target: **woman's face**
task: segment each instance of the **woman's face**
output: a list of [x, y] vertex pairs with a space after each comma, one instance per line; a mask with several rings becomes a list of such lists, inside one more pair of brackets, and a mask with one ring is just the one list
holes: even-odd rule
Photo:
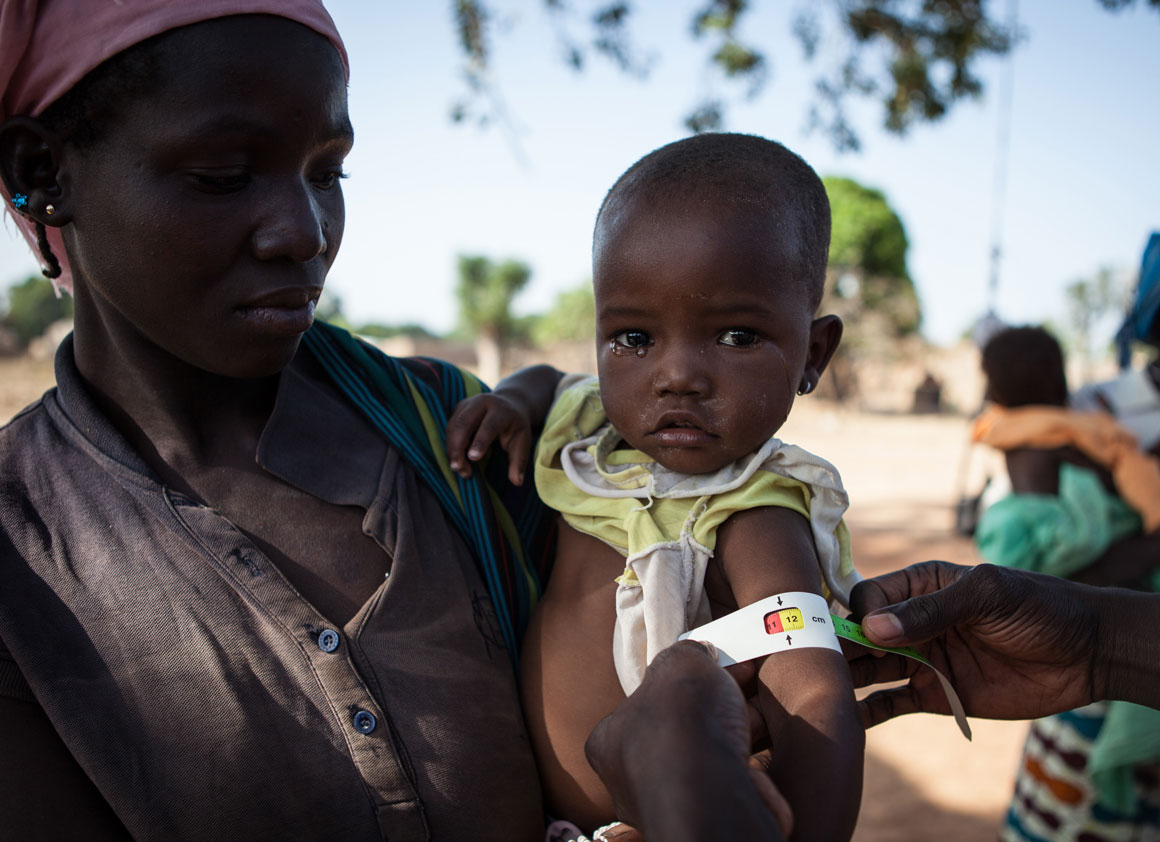
[[91, 301], [95, 314], [84, 326], [151, 353], [154, 347], [202, 370], [233, 377], [256, 377], [274, 373], [288, 362], [313, 319], [314, 306], [339, 247], [345, 222], [340, 176], [353, 139], [347, 111], [346, 86], [340, 58], [327, 39], [294, 22], [271, 16], [243, 16], [213, 20], [176, 30], [167, 37], [153, 90], [122, 107], [96, 143], [82, 148], [65, 145], [60, 176], [68, 197], [69, 224], [62, 229], [78, 288], [78, 343], [82, 301]]

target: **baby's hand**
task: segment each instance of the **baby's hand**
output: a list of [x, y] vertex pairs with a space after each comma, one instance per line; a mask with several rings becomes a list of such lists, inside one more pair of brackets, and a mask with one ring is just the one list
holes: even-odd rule
[[471, 397], [458, 403], [447, 425], [446, 448], [451, 468], [463, 478], [472, 476], [471, 462], [479, 461], [496, 439], [509, 457], [508, 479], [515, 485], [522, 485], [532, 442], [531, 423], [526, 410], [519, 402], [506, 397], [501, 393], [492, 392]]

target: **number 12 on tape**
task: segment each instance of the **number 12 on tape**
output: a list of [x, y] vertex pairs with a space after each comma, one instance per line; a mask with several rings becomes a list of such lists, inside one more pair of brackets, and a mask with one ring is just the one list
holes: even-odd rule
[[820, 595], [806, 592], [789, 592], [764, 599], [733, 613], [717, 619], [681, 636], [712, 643], [718, 649], [718, 662], [724, 667], [776, 652], [802, 648], [826, 648], [841, 652], [827, 604]]
[[764, 618], [765, 629], [767, 634], [776, 634], [789, 631], [800, 630], [805, 627], [801, 612], [798, 608], [790, 608], [777, 611], [772, 611], [766, 614]]

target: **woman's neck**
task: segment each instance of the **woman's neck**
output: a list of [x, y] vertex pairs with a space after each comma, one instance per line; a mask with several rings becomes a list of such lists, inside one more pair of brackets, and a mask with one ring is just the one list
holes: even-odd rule
[[99, 406], [136, 449], [166, 481], [188, 490], [189, 484], [180, 479], [214, 466], [252, 466], [259, 438], [272, 411], [277, 391], [278, 375], [253, 380], [221, 376], [190, 365], [123, 324], [110, 325], [85, 304], [83, 294], [78, 297], [74, 333], [74, 354], [77, 368]]

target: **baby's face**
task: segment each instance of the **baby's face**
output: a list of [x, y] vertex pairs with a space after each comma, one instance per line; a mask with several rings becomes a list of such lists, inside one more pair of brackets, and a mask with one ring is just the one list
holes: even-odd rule
[[804, 283], [792, 275], [792, 264], [781, 257], [781, 248], [729, 219], [720, 209], [691, 202], [684, 207], [669, 207], [662, 213], [628, 208], [599, 226], [594, 251], [597, 351], [602, 401], [610, 420], [627, 442], [670, 469], [686, 473], [710, 473], [757, 449], [783, 425], [805, 373], [815, 382], [834, 348], [815, 348], [813, 315]]

